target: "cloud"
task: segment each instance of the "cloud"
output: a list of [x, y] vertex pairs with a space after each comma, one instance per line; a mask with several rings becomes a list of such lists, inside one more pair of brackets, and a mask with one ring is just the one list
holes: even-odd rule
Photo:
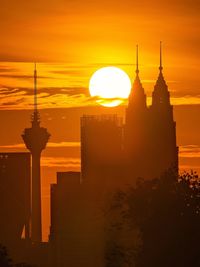
[[[60, 108], [79, 107], [91, 105], [95, 104], [93, 100], [89, 98], [87, 91], [83, 88], [65, 88], [40, 88], [38, 91], [38, 106], [40, 109], [49, 108]], [[10, 88], [12, 87], [6, 88], [5, 86], [0, 88], [0, 108], [9, 110], [32, 109], [33, 107], [33, 89], [20, 88]]]
[[182, 158], [200, 158], [200, 146], [196, 145], [187, 145], [183, 146], [180, 146], [179, 149], [179, 157]]
[[50, 71], [51, 74], [56, 74], [68, 76], [69, 75], [75, 75], [79, 76], [83, 73], [79, 70], [75, 69], [69, 69], [67, 68], [66, 70], [62, 70]]
[[60, 168], [60, 167], [73, 170], [79, 170], [81, 162], [80, 163], [80, 158], [62, 157], [42, 157], [41, 160], [41, 165], [42, 167], [46, 167], [50, 168], [55, 167]]
[[[83, 87], [62, 87], [58, 88], [54, 87], [49, 87], [45, 88], [39, 88], [38, 93], [38, 105], [40, 109], [49, 108], [62, 108], [92, 106], [98, 105], [95, 101], [100, 100], [95, 97], [90, 97], [88, 89]], [[0, 108], [5, 109], [11, 110], [18, 109], [16, 110], [25, 109], [33, 109], [33, 88], [18, 88], [12, 87], [0, 86]], [[187, 95], [180, 97], [171, 97], [171, 103], [174, 105], [200, 105], [200, 95], [197, 96]], [[150, 95], [147, 99], [147, 104], [151, 106], [151, 98]], [[127, 100], [123, 101], [126, 105]]]
[[14, 68], [11, 68], [9, 65], [7, 66], [1, 65], [0, 70], [0, 74], [3, 73], [14, 72], [18, 70]]
[[[47, 147], [50, 148], [60, 148], [71, 147], [75, 147], [79, 148], [80, 146], [80, 142], [48, 142]], [[22, 143], [18, 143], [20, 144], [3, 145], [0, 146], [0, 149], [18, 149], [25, 148], [25, 145]]]
[[[96, 68], [100, 68], [102, 66], [114, 65], [119, 67], [134, 66], [134, 64], [126, 63], [116, 63], [112, 62], [108, 63], [103, 63], [84, 64], [50, 63], [42, 63], [38, 64], [38, 85], [38, 105], [40, 109], [53, 108], [65, 108], [93, 106], [97, 106], [98, 99], [90, 97], [88, 86], [89, 79]], [[2, 85], [0, 85], [0, 107], [4, 110], [12, 110], [33, 109], [33, 68], [32, 63], [22, 63], [0, 63], [0, 76]], [[196, 105], [200, 104], [200, 90], [197, 85], [199, 81], [193, 81], [195, 83], [190, 86], [196, 90], [188, 90], [184, 89], [178, 90], [179, 82], [175, 80], [172, 80], [167, 83], [177, 85], [173, 91], [171, 91], [171, 103], [174, 105]], [[148, 105], [151, 105], [152, 84], [156, 83], [154, 79], [141, 80], [147, 88], [147, 101]], [[123, 104], [127, 104], [127, 100], [125, 100]]]
[[[26, 79], [30, 80], [28, 79], [33, 79], [33, 75], [28, 75], [12, 74], [1, 74], [0, 72], [0, 77], [3, 78], [19, 79]], [[55, 78], [51, 77], [39, 76], [38, 79], [53, 79]]]
[[57, 143], [49, 142], [48, 145], [48, 147], [54, 148], [54, 147], [58, 148], [56, 147], [80, 147], [80, 142], [63, 142]]
[[[84, 94], [88, 96], [89, 96], [89, 90], [85, 87], [66, 87], [62, 86], [64, 87], [39, 87], [38, 89], [38, 93], [47, 93], [51, 95], [58, 94], [66, 94], [71, 95]], [[33, 95], [33, 87], [15, 87], [3, 85], [0, 85], [0, 94], [12, 94], [16, 92], [24, 92], [28, 95], [34, 96]]]

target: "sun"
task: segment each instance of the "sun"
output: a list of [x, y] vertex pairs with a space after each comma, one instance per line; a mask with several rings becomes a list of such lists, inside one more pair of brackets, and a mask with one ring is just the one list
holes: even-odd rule
[[98, 69], [92, 76], [90, 80], [89, 87], [90, 94], [92, 97], [96, 97], [96, 102], [103, 106], [108, 107], [112, 107], [117, 106], [123, 103], [128, 97], [130, 93], [131, 87], [131, 82], [129, 77], [124, 71], [119, 68], [115, 67], [105, 67]]

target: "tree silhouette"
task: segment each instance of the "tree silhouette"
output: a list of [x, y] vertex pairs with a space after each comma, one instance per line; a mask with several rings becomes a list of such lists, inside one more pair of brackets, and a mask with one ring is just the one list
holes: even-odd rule
[[6, 247], [0, 244], [0, 267], [32, 267], [34, 266], [24, 263], [22, 263], [14, 264], [11, 258], [9, 257]]
[[12, 261], [9, 257], [6, 249], [4, 246], [0, 245], [0, 267], [12, 267]]
[[35, 266], [27, 264], [28, 263], [19, 263], [17, 264], [16, 264], [12, 267], [35, 267]]
[[130, 228], [138, 229], [141, 241], [137, 246], [136, 250], [137, 252], [134, 256], [134, 260], [132, 264], [139, 267], [155, 267], [160, 266], [164, 267], [191, 266], [195, 267], [200, 265], [200, 183], [198, 175], [194, 172], [186, 173], [177, 178], [171, 170], [158, 179], [148, 181], [138, 180], [136, 187], [128, 189], [128, 192], [120, 193], [118, 199], [114, 201], [119, 203], [115, 207], [122, 209], [121, 215], [124, 224], [129, 224]]

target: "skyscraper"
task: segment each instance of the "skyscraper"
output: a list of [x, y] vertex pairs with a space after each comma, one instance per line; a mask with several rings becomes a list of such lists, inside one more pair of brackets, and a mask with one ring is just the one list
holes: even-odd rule
[[31, 209], [30, 206], [30, 153], [0, 153], [0, 219], [0, 243], [6, 245], [10, 250], [10, 246], [17, 246], [17, 242], [19, 242], [24, 234], [23, 239], [29, 240], [30, 236], [29, 230]]
[[119, 165], [122, 161], [122, 130], [123, 125], [122, 123], [122, 119], [116, 115], [110, 115], [92, 116], [84, 115], [81, 119], [81, 169], [82, 179], [96, 185], [99, 183], [98, 188], [100, 189], [101, 186], [105, 187], [104, 183], [108, 184], [109, 180], [107, 178], [111, 179], [111, 177], [116, 176], [117, 169]]
[[170, 103], [170, 94], [163, 75], [162, 54], [162, 48], [160, 42], [160, 58], [159, 75], [155, 85], [152, 97], [152, 105], [147, 108], [146, 99], [146, 95], [139, 77], [138, 56], [138, 47], [137, 45], [136, 62], [136, 76], [129, 98], [128, 106], [126, 110], [126, 120], [124, 128], [124, 136], [125, 160], [127, 164], [127, 175], [138, 177], [149, 178], [159, 177], [164, 172], [171, 168], [173, 168], [177, 173], [178, 169], [178, 148], [176, 144], [176, 124], [173, 118], [173, 107]]
[[[173, 108], [170, 102], [170, 95], [162, 71], [162, 52], [160, 46], [160, 59], [159, 76], [153, 92], [152, 105], [148, 107], [146, 101], [146, 95], [139, 76], [138, 51], [137, 46], [136, 61], [136, 75], [129, 98], [129, 102], [126, 111], [126, 120], [124, 126], [122, 119], [115, 115], [104, 115], [98, 116], [84, 115], [81, 119], [81, 175], [82, 179], [80, 184], [79, 173], [58, 173], [57, 185], [52, 185], [51, 192], [51, 232], [50, 239], [51, 249], [50, 253], [52, 257], [51, 262], [53, 266], [63, 266], [80, 267], [84, 266], [93, 267], [93, 266], [100, 267], [106, 265], [106, 251], [110, 249], [111, 253], [115, 254], [116, 241], [124, 244], [124, 241], [131, 246], [133, 241], [137, 241], [138, 232], [134, 230], [130, 235], [130, 228], [121, 227], [121, 222], [118, 224], [115, 212], [110, 214], [110, 204], [119, 189], [123, 191], [128, 186], [133, 185], [138, 177], [147, 178], [155, 178], [160, 177], [163, 173], [171, 168], [178, 170], [178, 149], [176, 145], [176, 129], [173, 117]], [[111, 233], [109, 226], [111, 225], [117, 229], [115, 234]]]
[[152, 152], [151, 163], [152, 173], [156, 176], [160, 175], [164, 171], [170, 168], [173, 168], [175, 172], [178, 172], [178, 148], [176, 144], [176, 123], [173, 118], [173, 107], [170, 103], [170, 94], [165, 80], [163, 75], [162, 54], [162, 45], [160, 42], [160, 60], [159, 73], [158, 78], [154, 87], [154, 90], [152, 94], [152, 104], [150, 107], [151, 132], [152, 138], [151, 144], [152, 146], [151, 150]]
[[42, 233], [41, 210], [41, 184], [40, 165], [40, 161], [41, 153], [45, 148], [50, 136], [46, 128], [40, 127], [40, 117], [39, 112], [37, 106], [37, 73], [36, 66], [35, 64], [34, 77], [34, 110], [31, 121], [32, 127], [30, 128], [26, 128], [23, 132], [22, 137], [27, 148], [31, 152], [32, 156], [32, 207], [31, 230], [31, 236], [32, 242], [36, 243], [42, 241]]
[[138, 176], [142, 177], [146, 176], [147, 165], [148, 163], [147, 159], [148, 155], [149, 138], [148, 134], [149, 124], [149, 116], [148, 109], [146, 101], [146, 95], [139, 76], [138, 48], [138, 45], [136, 48], [136, 76], [129, 97], [128, 102], [128, 106], [126, 109], [126, 113], [124, 129], [124, 151], [125, 159], [127, 167], [127, 175], [134, 176]]

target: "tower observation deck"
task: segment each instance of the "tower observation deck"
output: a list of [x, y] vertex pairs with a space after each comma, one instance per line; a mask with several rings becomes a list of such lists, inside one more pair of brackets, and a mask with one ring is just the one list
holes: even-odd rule
[[31, 122], [32, 125], [31, 128], [25, 128], [25, 129], [22, 135], [23, 140], [27, 148], [31, 152], [32, 158], [32, 199], [31, 232], [31, 236], [32, 242], [36, 243], [42, 241], [42, 231], [41, 208], [41, 184], [40, 163], [41, 153], [45, 148], [50, 136], [46, 128], [40, 127], [40, 115], [37, 106], [37, 73], [36, 66], [35, 64], [34, 77], [34, 111], [32, 115]]

